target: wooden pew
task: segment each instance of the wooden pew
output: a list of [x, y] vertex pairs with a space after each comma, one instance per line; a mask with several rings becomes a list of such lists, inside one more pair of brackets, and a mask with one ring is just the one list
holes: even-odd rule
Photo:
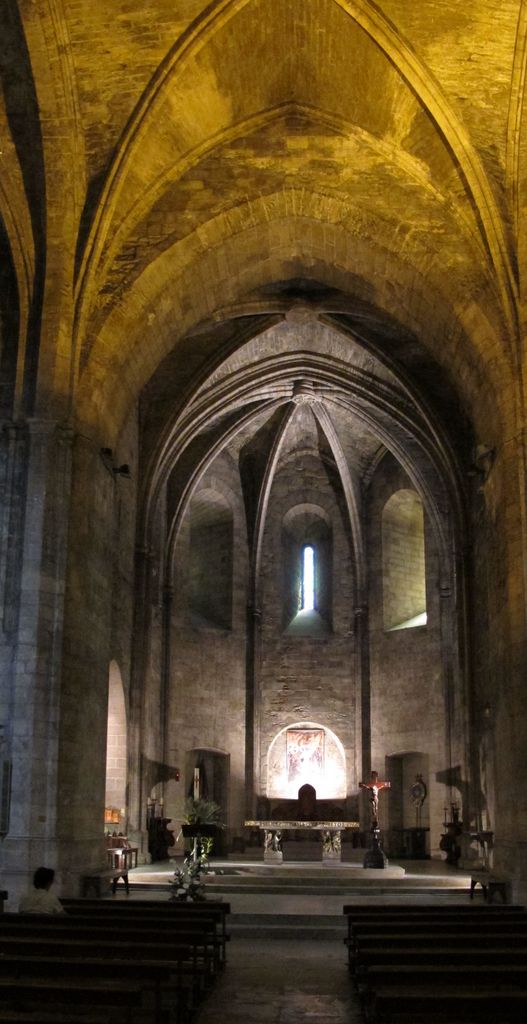
[[163, 939], [171, 934], [177, 938], [182, 932], [203, 933], [208, 939], [213, 950], [216, 968], [223, 968], [226, 961], [226, 942], [229, 938], [222, 930], [222, 921], [215, 914], [201, 913], [197, 915], [191, 913], [157, 917], [153, 914], [105, 914], [103, 920], [95, 913], [79, 912], [67, 916], [81, 926], [88, 927], [92, 925], [108, 928], [118, 928], [120, 932], [135, 930], [139, 931], [149, 938], [159, 937]]
[[[95, 976], [110, 977], [147, 978], [153, 982], [158, 1008], [162, 992], [167, 992], [174, 999], [179, 1021], [187, 1020], [188, 1012], [196, 1008], [210, 989], [214, 978], [214, 964], [209, 945], [195, 930], [185, 940], [169, 935], [165, 941], [146, 941], [143, 934], [131, 936], [126, 928], [110, 934], [107, 927], [90, 928], [87, 933], [72, 920], [64, 924], [42, 923], [43, 914], [39, 924], [27, 921], [30, 926], [27, 931], [23, 926], [4, 928], [0, 925], [0, 975], [12, 968], [14, 960], [37, 963], [54, 960], [62, 971], [74, 972], [76, 976], [91, 968]], [[155, 1019], [161, 1019], [157, 1009]]]
[[177, 940], [172, 937], [164, 941], [157, 936], [153, 939], [145, 939], [144, 934], [131, 934], [127, 931], [102, 929], [67, 929], [60, 926], [42, 926], [31, 928], [25, 932], [20, 929], [5, 931], [0, 928], [0, 954], [33, 950], [36, 956], [50, 951], [59, 956], [84, 956], [97, 955], [98, 950], [110, 959], [124, 957], [165, 961], [178, 960], [184, 955], [189, 963], [196, 969], [196, 973], [210, 985], [214, 975], [214, 959], [210, 941], [194, 931], [181, 933]]
[[140, 916], [144, 919], [153, 918], [158, 922], [192, 915], [196, 919], [203, 917], [213, 916], [216, 921], [220, 940], [222, 964], [226, 962], [226, 945], [230, 937], [227, 931], [227, 920], [230, 914], [230, 904], [221, 900], [209, 900], [193, 902], [161, 901], [143, 899], [111, 900], [65, 898], [60, 900], [67, 913], [75, 916], [88, 914], [114, 916], [118, 914], [125, 916]]
[[361, 908], [358, 913], [351, 905], [344, 908], [348, 918], [348, 953], [358, 986], [365, 1000], [367, 1018], [380, 1024], [385, 1021], [395, 1024], [429, 1021], [459, 1022], [524, 1021], [527, 1017], [527, 916], [522, 908], [487, 907], [472, 913], [472, 907], [461, 911], [454, 905], [448, 908], [421, 908], [407, 905], [402, 908], [393, 906]]
[[518, 920], [526, 917], [527, 913], [524, 907], [515, 905], [504, 905], [471, 904], [464, 906], [441, 907], [435, 908], [431, 907], [415, 908], [403, 905], [402, 907], [363, 907], [357, 908], [349, 904], [343, 908], [344, 915], [350, 920], [359, 922], [369, 920], [382, 922], [392, 919], [413, 921], [419, 919], [441, 920], [446, 921], [453, 919], [479, 921], [506, 920]]
[[393, 987], [401, 986], [405, 987], [444, 984], [467, 984], [467, 979], [474, 980], [474, 987], [479, 987], [487, 983], [496, 983], [497, 988], [505, 985], [523, 990], [527, 988], [527, 960], [525, 959], [514, 965], [508, 960], [501, 964], [491, 963], [487, 964], [453, 963], [441, 965], [436, 963], [420, 964], [370, 964], [365, 967], [363, 978], [366, 988], [377, 988], [384, 984]]
[[513, 991], [527, 991], [527, 962], [516, 964], [507, 963], [499, 964], [493, 962], [483, 965], [470, 962], [437, 964], [437, 962], [426, 964], [408, 963], [397, 965], [390, 963], [384, 965], [376, 964], [363, 965], [357, 987], [366, 1009], [366, 1016], [373, 1016], [372, 1009], [375, 1003], [376, 994], [385, 989], [402, 989], [407, 992], [417, 988], [421, 991], [436, 992], [445, 991], [452, 992], [458, 989], [478, 992], [485, 989], [495, 993], [502, 990]]
[[[55, 979], [60, 982], [66, 974], [70, 982], [106, 984], [111, 987], [117, 980], [133, 989], [139, 987], [145, 1003], [141, 1018], [142, 1023], [164, 1024], [167, 1017], [167, 1010], [174, 1011], [177, 1024], [187, 1024], [206, 994], [207, 989], [196, 985], [196, 976], [194, 965], [189, 966], [187, 949], [175, 951], [172, 959], [153, 960], [134, 955], [130, 957], [128, 948], [123, 951], [123, 960], [114, 955], [108, 958], [106, 950], [101, 950], [97, 956], [93, 946], [83, 953], [77, 945], [73, 955], [66, 955], [63, 949], [58, 954], [56, 946], [43, 943], [38, 953], [34, 943], [29, 948], [19, 944], [16, 951], [2, 951], [0, 955], [0, 978], [21, 980], [42, 977], [46, 980]], [[81, 1024], [82, 1020], [78, 1016], [74, 1024]], [[111, 1023], [115, 1024], [115, 1013]]]
[[446, 934], [449, 928], [468, 934], [471, 929], [477, 929], [478, 933], [490, 929], [522, 932], [527, 925], [527, 915], [524, 908], [515, 906], [497, 907], [478, 907], [450, 905], [437, 907], [433, 906], [420, 907], [404, 905], [357, 907], [351, 905], [344, 906], [343, 911], [347, 919], [347, 937], [345, 941], [348, 947], [348, 956], [351, 965], [356, 934], [366, 934], [367, 928], [372, 935], [376, 932], [383, 935], [396, 930], [402, 933], [406, 931], [431, 930], [438, 934]]
[[527, 945], [518, 947], [505, 944], [498, 946], [463, 946], [456, 948], [446, 945], [431, 942], [427, 945], [412, 946], [410, 943], [395, 947], [375, 944], [366, 948], [361, 947], [355, 965], [359, 976], [372, 965], [402, 967], [415, 964], [429, 966], [436, 964], [440, 967], [458, 965], [462, 967], [473, 965], [489, 966], [509, 964], [519, 966], [527, 964]]
[[[93, 977], [84, 981], [63, 976], [54, 978], [36, 978], [31, 971], [18, 971], [0, 977], [0, 1021], [3, 1009], [17, 1015], [44, 1011], [59, 1019], [62, 1014], [75, 1012], [78, 1024], [85, 1020], [85, 1010], [89, 1010], [90, 1015], [104, 1021], [114, 1019], [118, 1010], [121, 1024], [132, 1024], [132, 1010], [143, 1009], [143, 992], [137, 981], [109, 978], [105, 980]], [[83, 1013], [79, 1015], [79, 1007], [83, 1007]]]
[[391, 922], [385, 926], [369, 923], [356, 923], [352, 926], [350, 946], [352, 950], [359, 940], [370, 940], [386, 944], [392, 941], [410, 940], [413, 945], [432, 939], [438, 942], [448, 943], [455, 946], [463, 942], [488, 943], [505, 941], [509, 943], [517, 941], [527, 944], [527, 921], [521, 922], [496, 923], [486, 928], [470, 922], [453, 921], [449, 923], [425, 922]]
[[402, 993], [400, 989], [383, 986], [375, 993], [370, 1009], [370, 1019], [379, 1024], [423, 1024], [423, 1020], [430, 1024], [453, 1024], [464, 1021], [468, 1024], [514, 1024], [524, 1024], [527, 1019], [527, 992], [498, 992], [486, 989], [476, 992], [467, 988], [458, 988], [449, 992], [425, 989]]
[[25, 1011], [0, 1007], [0, 1024], [115, 1024], [114, 1014], [110, 1015], [108, 1012], [83, 1014], [81, 1019], [77, 1010], [69, 1011], [40, 1009]]
[[458, 952], [463, 954], [466, 949], [471, 950], [471, 958], [475, 952], [483, 953], [488, 951], [510, 953], [516, 955], [520, 953], [527, 958], [527, 935], [523, 938], [515, 938], [505, 933], [495, 934], [472, 932], [462, 935], [450, 933], [438, 937], [430, 933], [400, 935], [394, 931], [382, 936], [355, 936], [353, 947], [350, 956], [350, 968], [355, 974], [363, 963], [375, 963], [375, 955], [387, 952], [404, 954], [392, 963], [411, 963], [413, 955], [418, 956], [418, 963], [423, 963], [421, 956], [427, 955], [427, 964], [437, 951], [438, 963], [448, 963], [448, 957]]
[[102, 919], [94, 915], [73, 916], [65, 915], [36, 915], [4, 914], [0, 922], [0, 941], [9, 935], [48, 936], [60, 937], [66, 934], [75, 939], [96, 939], [100, 937], [105, 941], [114, 941], [118, 946], [124, 939], [144, 944], [151, 943], [176, 944], [203, 945], [205, 959], [212, 972], [221, 965], [221, 944], [217, 934], [216, 922], [213, 916], [201, 915], [197, 918], [188, 916], [180, 916], [159, 922], [149, 918], [127, 917], [118, 920], [113, 916]]

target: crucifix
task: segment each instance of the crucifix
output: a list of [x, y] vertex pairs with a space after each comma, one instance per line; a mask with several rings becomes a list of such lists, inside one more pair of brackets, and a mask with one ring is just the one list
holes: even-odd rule
[[365, 789], [369, 790], [370, 794], [371, 816], [371, 830], [376, 832], [379, 828], [378, 819], [378, 795], [381, 790], [391, 788], [391, 782], [387, 781], [383, 781], [378, 778], [378, 773], [372, 770], [370, 774], [370, 779], [367, 783], [359, 782], [359, 787]]

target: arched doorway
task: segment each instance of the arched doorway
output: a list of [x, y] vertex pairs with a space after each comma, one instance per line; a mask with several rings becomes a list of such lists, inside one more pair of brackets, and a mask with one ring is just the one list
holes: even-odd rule
[[[195, 748], [187, 752], [185, 770], [185, 793], [188, 798], [193, 797], [214, 802], [220, 808], [219, 817], [221, 823], [226, 824], [228, 817], [230, 756], [224, 752], [212, 749], [202, 748]], [[226, 853], [226, 841], [224, 833], [220, 829], [214, 842], [213, 855], [218, 855]]]

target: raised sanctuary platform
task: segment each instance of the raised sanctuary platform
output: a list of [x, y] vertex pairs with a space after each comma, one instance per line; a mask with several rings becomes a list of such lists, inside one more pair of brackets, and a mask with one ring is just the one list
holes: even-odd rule
[[[302, 939], [318, 939], [344, 938], [343, 904], [414, 902], [418, 905], [432, 901], [464, 903], [469, 902], [470, 876], [440, 860], [405, 862], [405, 866], [393, 864], [382, 872], [364, 869], [362, 865], [362, 851], [356, 850], [357, 864], [305, 863], [265, 864], [260, 849], [258, 861], [254, 853], [226, 860], [215, 860], [211, 866], [211, 872], [204, 877], [207, 895], [216, 900], [221, 898], [229, 903], [231, 908], [230, 927], [238, 935], [279, 936]], [[169, 898], [169, 884], [179, 859], [160, 864], [146, 865], [130, 871], [130, 897], [121, 890], [113, 899]], [[483, 895], [478, 891], [475, 900], [483, 902]]]

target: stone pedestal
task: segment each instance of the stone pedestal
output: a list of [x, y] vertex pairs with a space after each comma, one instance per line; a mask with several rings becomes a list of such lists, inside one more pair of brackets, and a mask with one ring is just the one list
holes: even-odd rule
[[370, 845], [366, 852], [363, 864], [363, 868], [376, 869], [383, 869], [388, 865], [388, 861], [382, 849], [380, 834], [380, 829], [375, 829], [370, 832]]
[[268, 849], [264, 849], [264, 862], [267, 863], [281, 864], [283, 861], [283, 852], [280, 850]]

